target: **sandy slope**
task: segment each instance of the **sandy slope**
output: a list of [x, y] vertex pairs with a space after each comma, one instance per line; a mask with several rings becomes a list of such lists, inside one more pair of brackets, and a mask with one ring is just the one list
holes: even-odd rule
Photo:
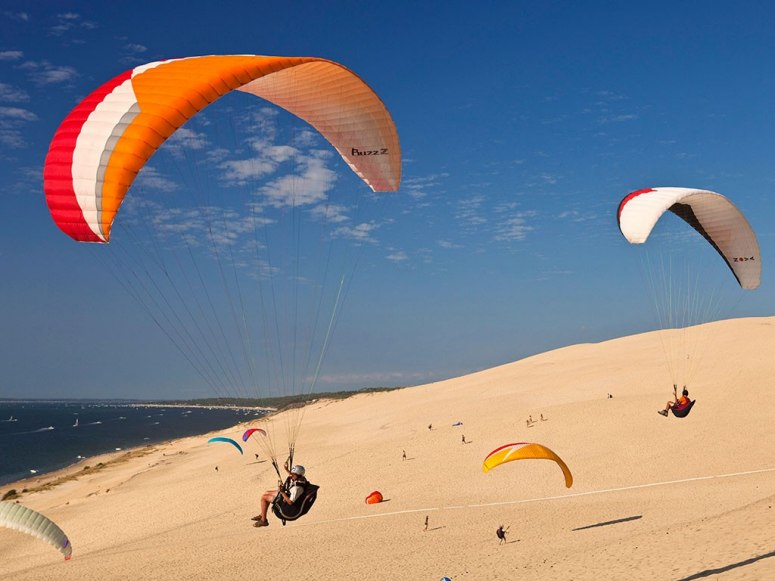
[[[74, 558], [66, 564], [52, 548], [27, 536], [0, 528], [0, 579], [439, 579], [444, 575], [458, 579], [775, 579], [775, 391], [775, 318], [724, 321], [703, 327], [709, 346], [691, 393], [699, 402], [688, 420], [664, 419], [655, 413], [669, 396], [659, 334], [651, 333], [598, 344], [569, 347], [482, 372], [421, 387], [317, 403], [308, 408], [297, 454], [312, 481], [322, 485], [318, 502], [308, 517], [284, 527], [273, 518], [270, 528], [254, 529], [249, 518], [257, 512], [259, 493], [276, 481], [267, 463], [254, 463], [251, 447], [243, 458], [227, 447], [206, 446], [206, 436], [170, 442], [144, 455], [23, 498], [24, 504], [47, 514], [63, 526], [74, 544]], [[480, 461], [496, 446], [515, 441], [536, 441], [551, 447], [566, 460], [575, 476], [573, 489], [565, 489], [559, 469], [548, 461], [514, 463], [483, 474]], [[367, 507], [363, 498], [374, 489], [381, 490], [389, 502]], [[499, 546], [494, 532], [499, 524], [510, 525], [507, 544]], [[526, 427], [527, 416], [549, 418]], [[243, 425], [230, 434], [239, 438]]]

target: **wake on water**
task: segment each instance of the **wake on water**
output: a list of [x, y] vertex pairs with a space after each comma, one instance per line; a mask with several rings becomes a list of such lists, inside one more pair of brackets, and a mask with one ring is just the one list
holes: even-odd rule
[[52, 426], [47, 426], [49, 427], [46, 427], [34, 430], [28, 431], [17, 432], [9, 434], [10, 435], [19, 435], [37, 433], [49, 431], [56, 429]]
[[233, 426], [244, 418], [243, 414], [229, 409], [206, 410], [199, 408], [165, 413], [161, 410], [150, 412], [148, 408], [103, 403], [37, 402], [0, 402], [0, 485], [31, 476], [30, 470], [36, 470], [36, 476], [71, 465], [86, 458], [112, 451], [198, 434]]

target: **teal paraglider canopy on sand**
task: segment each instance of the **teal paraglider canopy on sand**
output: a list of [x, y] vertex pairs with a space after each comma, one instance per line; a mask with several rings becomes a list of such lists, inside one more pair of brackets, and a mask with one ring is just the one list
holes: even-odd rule
[[237, 442], [230, 438], [224, 437], [214, 437], [207, 441], [209, 442], [207, 443], [222, 442], [227, 443], [233, 445], [239, 452], [242, 456], [243, 452], [241, 446]]

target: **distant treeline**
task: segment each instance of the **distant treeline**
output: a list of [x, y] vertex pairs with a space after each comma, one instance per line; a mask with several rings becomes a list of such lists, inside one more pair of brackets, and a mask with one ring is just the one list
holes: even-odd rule
[[248, 407], [274, 408], [280, 410], [304, 405], [322, 399], [345, 399], [358, 394], [392, 391], [403, 387], [374, 387], [351, 391], [319, 392], [310, 394], [274, 397], [268, 398], [213, 398], [178, 400], [155, 400], [147, 403], [155, 405], [200, 406], [228, 406], [237, 408]]

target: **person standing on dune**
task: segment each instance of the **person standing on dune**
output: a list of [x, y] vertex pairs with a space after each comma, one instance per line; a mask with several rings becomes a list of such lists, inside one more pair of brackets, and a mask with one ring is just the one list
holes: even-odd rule
[[506, 534], [509, 529], [509, 526], [504, 529], [503, 525], [500, 525], [498, 529], [496, 531], [496, 535], [499, 539], [499, 544], [506, 542]]

